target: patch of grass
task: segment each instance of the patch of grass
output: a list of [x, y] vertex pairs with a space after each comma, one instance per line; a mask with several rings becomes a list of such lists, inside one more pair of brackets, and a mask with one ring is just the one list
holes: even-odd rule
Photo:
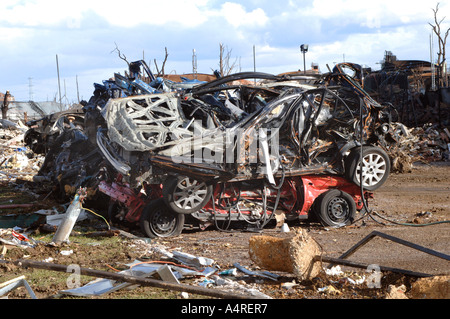
[[[5, 256], [5, 260], [14, 261], [22, 258], [36, 261], [44, 261], [57, 264], [66, 265], [76, 264], [84, 268], [89, 268], [103, 271], [114, 272], [127, 269], [127, 264], [141, 257], [142, 252], [136, 252], [131, 249], [127, 240], [120, 236], [106, 237], [91, 237], [90, 234], [106, 228], [102, 219], [96, 218], [76, 223], [69, 237], [69, 242], [55, 246], [49, 245], [53, 240], [55, 233], [44, 233], [36, 229], [34, 233], [27, 235], [38, 242], [37, 246], [28, 248], [9, 247]], [[0, 282], [11, 280], [23, 275], [38, 298], [50, 298], [58, 295], [59, 291], [71, 288], [67, 285], [73, 283], [73, 273], [33, 268], [25, 268], [12, 265], [0, 265]], [[110, 294], [86, 298], [90, 299], [175, 299], [180, 298], [180, 292], [152, 287], [131, 286], [129, 289], [125, 288]], [[0, 203], [8, 204], [31, 203], [36, 200], [12, 187], [0, 184]], [[26, 290], [22, 287], [8, 293], [8, 297], [14, 299], [26, 299], [30, 298]], [[80, 285], [82, 286], [96, 279], [94, 277], [82, 275], [80, 279]], [[86, 299], [83, 297], [77, 297], [64, 295], [57, 298], [70, 299]], [[8, 213], [19, 214], [19, 209], [8, 210]], [[60, 254], [63, 250], [74, 251], [68, 255]]]

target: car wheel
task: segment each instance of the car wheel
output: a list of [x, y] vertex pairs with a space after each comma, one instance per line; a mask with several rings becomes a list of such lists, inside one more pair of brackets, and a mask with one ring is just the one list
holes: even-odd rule
[[125, 216], [127, 212], [126, 207], [121, 203], [117, 201], [111, 200], [109, 201], [107, 213], [108, 221], [112, 224], [116, 224], [116, 225], [121, 223], [125, 220]]
[[362, 162], [361, 159], [361, 149], [359, 148], [354, 149], [347, 158], [345, 168], [345, 173], [347, 178], [359, 186], [361, 185], [361, 170], [362, 172], [362, 185], [364, 189], [372, 191], [377, 189], [383, 185], [389, 176], [391, 166], [389, 157], [385, 151], [378, 147], [368, 146], [364, 146], [362, 150]]
[[204, 182], [200, 182], [191, 178], [182, 176], [184, 177], [170, 177], [163, 183], [163, 198], [167, 205], [174, 211], [181, 214], [189, 214], [197, 211], [204, 207], [204, 206], [210, 199], [213, 188], [212, 185], [208, 185]]
[[167, 207], [162, 199], [158, 199], [153, 201], [152, 201], [144, 207], [143, 211], [140, 218], [140, 225], [142, 232], [151, 238], [164, 237], [171, 237], [180, 235], [183, 229], [185, 219], [184, 215], [175, 213]]
[[356, 213], [356, 204], [352, 197], [347, 193], [337, 189], [331, 189], [320, 195], [316, 200], [314, 204], [314, 213], [320, 223], [324, 226], [342, 226], [351, 224], [354, 221]]

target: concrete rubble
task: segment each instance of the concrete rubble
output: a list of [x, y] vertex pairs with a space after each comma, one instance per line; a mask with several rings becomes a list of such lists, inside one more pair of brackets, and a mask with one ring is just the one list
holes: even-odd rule
[[396, 145], [391, 148], [389, 154], [392, 159], [392, 168], [394, 172], [410, 172], [413, 168], [415, 162], [429, 163], [434, 162], [450, 162], [450, 134], [447, 128], [441, 129], [436, 126], [438, 125], [427, 124], [422, 127], [417, 127], [409, 128], [400, 123], [396, 123], [397, 131], [399, 137]]
[[427, 278], [420, 278], [412, 285], [411, 290], [412, 298], [417, 299], [450, 299], [450, 276], [435, 276]]
[[[386, 295], [385, 299], [450, 299], [450, 276], [431, 276], [433, 277], [420, 278], [413, 282], [409, 290], [405, 285], [398, 286], [389, 285]], [[408, 290], [410, 297], [405, 294]]]
[[400, 285], [402, 286], [397, 287], [393, 285], [389, 285], [387, 290], [386, 299], [407, 299], [409, 298], [405, 295], [406, 289], [405, 285]]
[[309, 279], [318, 275], [322, 270], [320, 263], [314, 263], [314, 256], [322, 255], [320, 247], [306, 231], [302, 230], [293, 236], [288, 238], [280, 238], [268, 236], [254, 236], [249, 239], [249, 253], [250, 257], [256, 264], [265, 269], [293, 273], [299, 280]]

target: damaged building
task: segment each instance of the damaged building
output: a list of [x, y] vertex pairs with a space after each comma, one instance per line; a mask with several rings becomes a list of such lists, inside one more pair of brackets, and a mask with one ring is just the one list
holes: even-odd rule
[[389, 104], [392, 110], [393, 121], [401, 122], [409, 127], [417, 127], [429, 123], [435, 123], [441, 126], [448, 126], [450, 119], [450, 101], [448, 93], [448, 87], [439, 85], [439, 79], [443, 78], [442, 72], [440, 67], [427, 61], [413, 60], [398, 60], [396, 56], [390, 51], [386, 51], [384, 59], [381, 63], [381, 70], [367, 72], [363, 75], [363, 87], [374, 99], [383, 104]]

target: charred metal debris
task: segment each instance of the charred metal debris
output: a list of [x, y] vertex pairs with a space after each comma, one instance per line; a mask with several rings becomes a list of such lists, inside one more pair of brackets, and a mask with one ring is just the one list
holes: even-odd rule
[[[23, 140], [36, 153], [45, 155], [45, 161], [33, 181], [49, 186], [57, 196], [70, 199], [79, 187], [87, 188], [87, 200], [106, 202], [110, 222], [138, 224], [148, 237], [176, 236], [186, 227], [207, 227], [214, 224], [218, 229], [227, 229], [232, 221], [242, 221], [257, 229], [263, 228], [270, 221], [316, 218], [325, 226], [339, 226], [353, 223], [357, 211], [365, 210], [365, 201], [387, 180], [390, 170], [389, 150], [396, 142], [398, 133], [391, 123], [391, 108], [379, 104], [363, 89], [358, 74], [362, 68], [354, 64], [337, 65], [331, 72], [319, 76], [277, 75], [255, 72], [237, 73], [208, 82], [184, 79], [181, 83], [155, 77], [142, 60], [130, 64], [129, 76], [115, 74], [113, 79], [96, 85], [93, 95], [81, 108], [58, 113], [28, 123], [29, 128]], [[356, 74], [352, 76], [343, 71], [344, 67], [354, 68]]]

